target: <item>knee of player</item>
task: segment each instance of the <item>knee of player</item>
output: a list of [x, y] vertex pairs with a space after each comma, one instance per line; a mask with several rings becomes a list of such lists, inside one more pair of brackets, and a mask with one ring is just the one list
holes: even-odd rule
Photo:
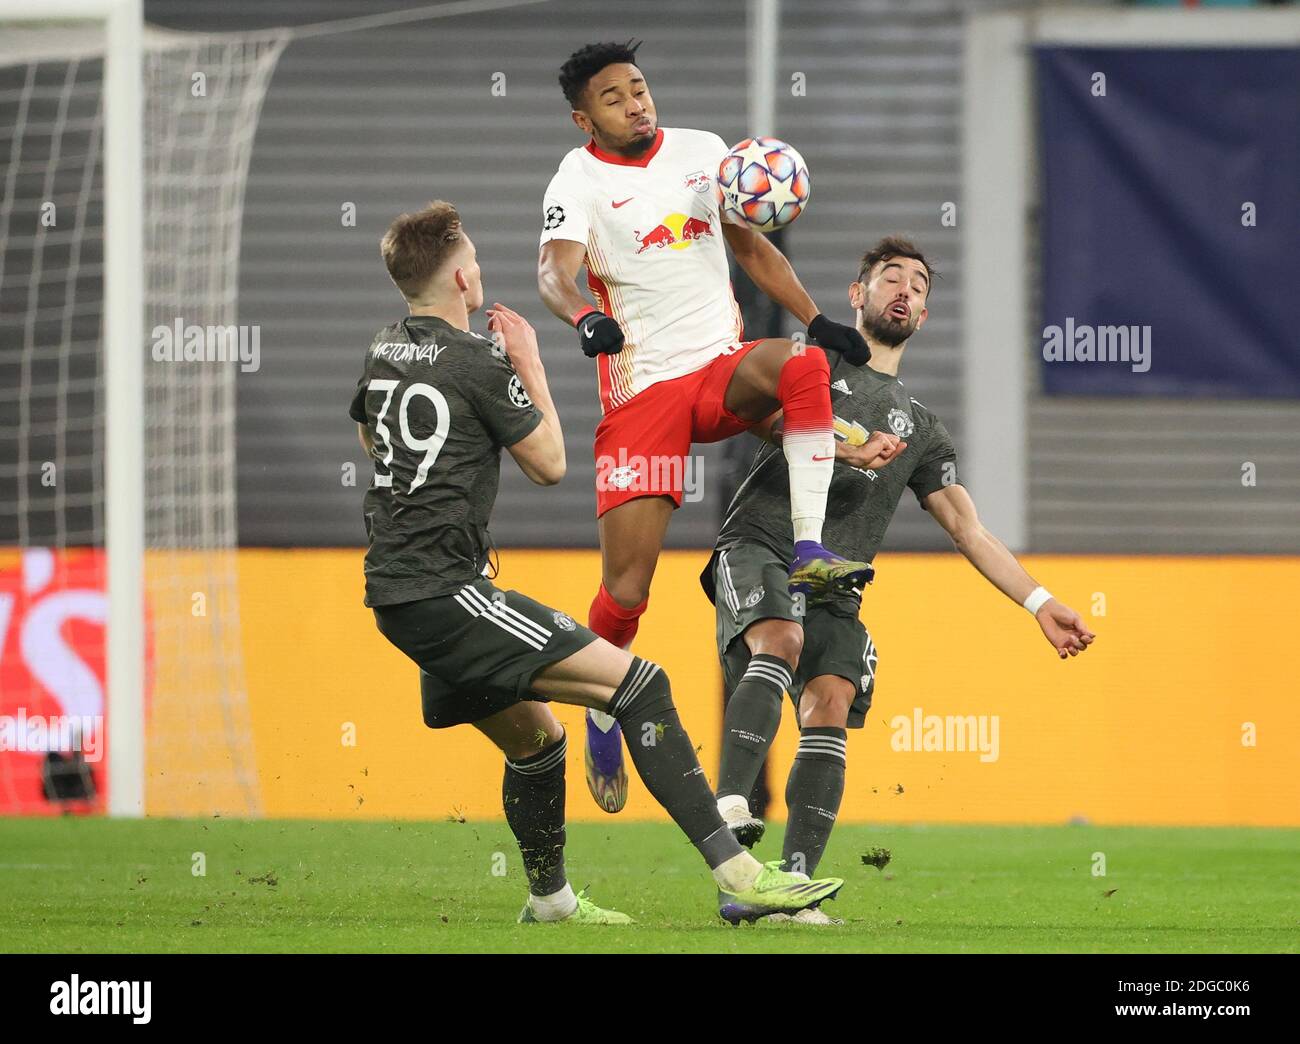
[[604, 588], [619, 607], [626, 611], [631, 611], [639, 608], [643, 611], [648, 598], [651, 577], [641, 575], [640, 571], [630, 571], [624, 575], [607, 577], [603, 581]]
[[789, 664], [791, 668], [797, 667], [803, 648], [804, 637], [803, 628], [798, 624], [791, 621], [767, 620], [746, 632], [745, 639], [752, 655], [768, 655], [777, 657]]
[[790, 367], [797, 369], [809, 368], [823, 370], [829, 375], [830, 365], [825, 350], [818, 346], [796, 341], [790, 353], [783, 364], [783, 368]]
[[565, 732], [563, 726], [552, 717], [547, 723], [538, 725], [532, 734], [516, 736], [499, 745], [507, 761], [513, 765], [533, 759], [553, 749], [565, 740]]
[[661, 665], [635, 656], [627, 674], [614, 693], [606, 709], [607, 713], [621, 721], [629, 715], [639, 715], [653, 711], [664, 711], [673, 708], [671, 685], [668, 675]]
[[[538, 733], [534, 737], [534, 742], [541, 749], [548, 748], [564, 740], [566, 735], [563, 725], [552, 717], [546, 725], [539, 728]], [[542, 733], [545, 733], [545, 740], [542, 739]]]
[[810, 684], [805, 688], [799, 702], [799, 716], [801, 727], [846, 727], [849, 713], [857, 693], [856, 687], [845, 679], [837, 677], [831, 678], [814, 679], [822, 684]]

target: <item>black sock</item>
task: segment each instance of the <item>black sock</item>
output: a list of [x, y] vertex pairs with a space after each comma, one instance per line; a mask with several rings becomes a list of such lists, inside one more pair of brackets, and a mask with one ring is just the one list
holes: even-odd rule
[[552, 895], [566, 884], [564, 864], [565, 826], [565, 768], [566, 740], [563, 735], [558, 742], [528, 757], [514, 761], [507, 759], [503, 784], [503, 804], [507, 822], [518, 843], [532, 894], [540, 896]]
[[724, 720], [721, 761], [717, 791], [718, 797], [730, 795], [750, 796], [771, 744], [780, 726], [783, 693], [791, 684], [792, 667], [779, 657], [767, 654], [752, 655], [744, 674], [727, 701]]
[[799, 871], [812, 876], [820, 862], [838, 813], [844, 789], [846, 761], [846, 729], [831, 727], [809, 727], [802, 730], [799, 746], [788, 780], [786, 792], [788, 819], [783, 848], [783, 868], [788, 871]]
[[647, 790], [659, 802], [713, 868], [744, 851], [720, 818], [713, 795], [673, 703], [668, 678], [660, 666], [634, 655], [630, 669], [612, 697], [608, 712], [620, 723], [634, 765]]

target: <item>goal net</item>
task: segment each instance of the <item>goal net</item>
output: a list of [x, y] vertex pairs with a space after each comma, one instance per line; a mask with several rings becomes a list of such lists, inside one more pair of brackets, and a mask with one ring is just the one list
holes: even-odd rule
[[[0, 18], [0, 814], [103, 809], [112, 749], [105, 752], [107, 611], [104, 172], [105, 74], [103, 23], [36, 24]], [[238, 262], [245, 182], [260, 106], [288, 34], [195, 35], [145, 28], [143, 40], [143, 341], [138, 348], [144, 388], [143, 433], [144, 543], [144, 808], [156, 815], [258, 814], [259, 796], [239, 637], [234, 449], [236, 377], [256, 366], [257, 335], [237, 327]]]

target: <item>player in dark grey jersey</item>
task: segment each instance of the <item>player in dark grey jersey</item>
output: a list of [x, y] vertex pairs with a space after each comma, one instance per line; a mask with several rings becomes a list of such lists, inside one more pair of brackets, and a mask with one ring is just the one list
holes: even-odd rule
[[629, 918], [573, 893], [564, 872], [566, 734], [545, 703], [554, 699], [611, 714], [627, 733], [633, 762], [646, 786], [706, 859], [719, 890], [719, 913], [734, 923], [779, 911], [798, 912], [835, 895], [843, 880], [815, 881], [754, 860], [725, 826], [675, 708], [666, 674], [659, 666], [607, 643], [568, 615], [512, 590], [499, 590], [485, 574], [490, 550], [488, 524], [498, 489], [500, 452], [505, 447], [530, 479], [545, 486], [560, 481], [566, 471], [563, 438], [532, 328], [523, 318], [499, 303], [487, 311], [492, 340], [469, 331], [469, 316], [484, 304], [476, 252], [451, 204], [436, 201], [420, 212], [400, 216], [386, 232], [381, 250], [390, 275], [406, 300], [410, 314], [373, 337], [350, 411], [375, 470], [364, 508], [369, 547], [365, 558], [366, 598], [382, 633], [419, 666], [424, 720], [433, 729], [471, 723], [501, 749], [506, 759], [503, 799], [506, 819], [519, 845], [531, 893], [519, 920], [627, 923]]
[[[812, 874], [828, 840], [843, 795], [847, 728], [861, 728], [871, 703], [878, 654], [859, 618], [860, 589], [817, 604], [800, 604], [782, 581], [792, 542], [778, 414], [765, 427], [766, 439], [730, 506], [702, 582], [716, 608], [717, 638], [728, 694], [717, 806], [740, 841], [751, 846], [761, 838], [765, 825], [750, 813], [747, 801], [781, 718], [781, 692], [788, 691], [796, 704], [802, 736], [785, 792], [789, 813], [782, 865]], [[1083, 652], [1094, 639], [1077, 613], [1052, 597], [1024, 570], [1012, 553], [981, 525], [972, 499], [958, 480], [956, 451], [943, 422], [907, 392], [897, 374], [908, 339], [924, 322], [933, 271], [921, 252], [905, 240], [890, 236], [865, 253], [848, 296], [873, 355], [865, 367], [834, 365], [831, 377], [837, 461], [827, 503], [825, 538], [851, 558], [871, 563], [905, 489], [909, 489], [952, 538], [958, 550], [998, 589], [1030, 611], [1061, 659]], [[889, 466], [873, 467], [863, 447], [872, 431], [885, 431], [898, 440]], [[796, 919], [827, 923], [821, 911], [810, 911]]]

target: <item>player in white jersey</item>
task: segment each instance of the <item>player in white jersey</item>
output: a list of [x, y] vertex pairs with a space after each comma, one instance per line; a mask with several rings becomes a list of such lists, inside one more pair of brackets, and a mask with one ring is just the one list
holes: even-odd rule
[[[728, 145], [713, 132], [659, 127], [655, 108], [630, 43], [588, 45], [570, 56], [559, 77], [574, 122], [591, 140], [566, 155], [544, 196], [538, 289], [549, 310], [576, 327], [584, 354], [596, 359], [603, 416], [595, 435], [598, 528], [602, 553], [602, 582], [589, 612], [589, 628], [619, 647], [628, 648], [636, 632], [672, 511], [681, 503], [686, 461], [692, 442], [714, 442], [746, 430], [779, 409], [783, 412], [795, 553], [790, 570], [790, 589], [816, 599], [843, 585], [856, 587], [870, 580], [870, 568], [823, 548], [821, 533], [835, 452], [826, 348], [861, 366], [871, 353], [858, 331], [822, 316], [784, 256], [761, 233], [721, 220], [714, 180]], [[787, 338], [744, 341], [740, 313], [731, 290], [724, 239], [755, 286], [806, 324], [813, 347]], [[628, 791], [620, 731], [612, 718], [588, 714], [587, 781], [597, 804], [611, 812], [622, 809]], [[877, 433], [871, 444], [882, 467], [893, 455], [895, 440]], [[584, 263], [594, 306], [574, 284]]]
[[715, 358], [736, 351], [741, 344], [742, 320], [732, 290], [712, 176], [729, 148], [717, 134], [700, 130], [658, 128], [650, 148], [634, 161], [591, 145], [568, 152], [546, 190], [543, 242], [570, 241], [584, 246], [589, 289], [625, 334], [619, 353], [596, 355], [601, 405], [606, 414], [652, 385], [700, 370]]

